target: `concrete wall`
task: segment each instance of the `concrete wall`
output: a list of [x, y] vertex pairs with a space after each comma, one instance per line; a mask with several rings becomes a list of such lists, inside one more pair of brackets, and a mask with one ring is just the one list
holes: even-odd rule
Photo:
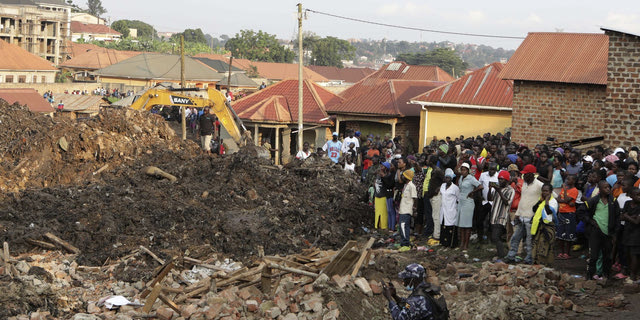
[[514, 85], [512, 124], [512, 140], [522, 144], [533, 145], [545, 142], [547, 137], [552, 137], [561, 142], [565, 141], [599, 136], [603, 135], [603, 124], [605, 114], [604, 109], [606, 105], [606, 86], [600, 85], [559, 83], [524, 81], [515, 80]]
[[[47, 83], [45, 84], [50, 84], [55, 82], [55, 76], [57, 72], [56, 70], [48, 71], [12, 71], [0, 71], [0, 84], [20, 84], [23, 88], [27, 84], [37, 83], [38, 84]], [[26, 78], [24, 83], [19, 83], [19, 79], [22, 75]], [[12, 76], [13, 79], [11, 83], [7, 83], [7, 76]]]
[[608, 81], [606, 93], [606, 106], [603, 113], [607, 115], [604, 119], [605, 127], [603, 131], [605, 137], [605, 144], [613, 147], [622, 146], [627, 147], [640, 144], [640, 106], [639, 102], [640, 94], [640, 37], [612, 31], [605, 31], [609, 38]]
[[426, 117], [426, 135], [421, 127], [420, 147], [424, 147], [426, 143], [430, 143], [434, 136], [438, 139], [444, 139], [448, 136], [453, 139], [462, 135], [466, 137], [481, 135], [487, 132], [494, 134], [498, 132], [504, 133], [507, 128], [511, 127], [512, 121], [512, 113], [509, 111], [499, 111], [472, 109], [433, 107], [429, 106], [426, 112], [423, 109], [421, 119], [421, 125], [425, 125], [425, 115]]

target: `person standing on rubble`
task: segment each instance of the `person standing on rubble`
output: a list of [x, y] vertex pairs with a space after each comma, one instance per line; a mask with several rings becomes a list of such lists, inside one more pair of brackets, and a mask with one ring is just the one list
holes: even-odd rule
[[414, 177], [414, 172], [409, 169], [402, 172], [401, 178], [404, 184], [401, 195], [401, 198], [399, 206], [399, 219], [401, 239], [401, 246], [398, 251], [407, 251], [411, 249], [410, 235], [411, 217], [415, 211], [415, 207], [417, 196], [417, 189], [415, 185], [412, 181]]
[[509, 221], [510, 216], [509, 215], [510, 207], [515, 195], [515, 191], [509, 184], [511, 178], [509, 172], [505, 170], [501, 170], [498, 175], [498, 184], [489, 184], [488, 200], [493, 202], [490, 218], [491, 234], [491, 240], [496, 246], [498, 257], [499, 259], [506, 256], [507, 252], [501, 237], [506, 233], [506, 226]]
[[202, 148], [206, 154], [211, 154], [211, 141], [214, 130], [214, 117], [210, 113], [209, 108], [204, 108], [202, 117], [200, 117], [199, 124], [200, 129], [199, 134], [201, 142]]
[[412, 263], [407, 266], [404, 271], [398, 274], [399, 278], [403, 279], [403, 284], [411, 293], [408, 297], [403, 299], [398, 296], [395, 288], [391, 282], [387, 285], [383, 283], [383, 294], [388, 301], [392, 319], [397, 320], [423, 320], [434, 320], [449, 319], [449, 312], [446, 305], [446, 302], [440, 292], [440, 288], [425, 281], [426, 270], [420, 264]]
[[337, 132], [333, 132], [332, 139], [327, 141], [322, 148], [324, 150], [323, 151], [327, 152], [328, 157], [335, 163], [338, 163], [339, 159], [340, 159], [342, 147], [342, 143], [338, 139], [339, 136]]
[[525, 238], [525, 245], [526, 255], [524, 262], [530, 265], [533, 261], [532, 254], [532, 245], [531, 222], [534, 215], [533, 207], [540, 199], [543, 182], [534, 177], [537, 171], [536, 167], [531, 164], [527, 164], [522, 171], [524, 182], [521, 191], [521, 196], [518, 208], [515, 214], [514, 220], [511, 222], [514, 226], [514, 233], [510, 240], [510, 249], [503, 261], [508, 263], [513, 262], [521, 262], [520, 258], [516, 257], [518, 252], [520, 241]]

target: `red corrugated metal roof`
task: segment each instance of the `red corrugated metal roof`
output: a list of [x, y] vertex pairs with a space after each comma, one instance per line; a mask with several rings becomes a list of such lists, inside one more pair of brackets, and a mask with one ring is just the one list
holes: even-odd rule
[[121, 51], [102, 48], [98, 50], [91, 50], [73, 57], [59, 65], [63, 67], [82, 69], [99, 69], [104, 68], [132, 57], [140, 54], [143, 52], [127, 51]]
[[425, 80], [374, 79], [367, 78], [359, 90], [359, 94], [353, 96], [342, 103], [329, 105], [327, 109], [329, 113], [342, 114], [362, 114], [400, 116], [418, 116], [421, 108], [416, 105], [411, 105], [407, 103], [416, 95], [443, 85], [445, 82]]
[[122, 35], [118, 32], [105, 25], [99, 24], [88, 24], [77, 21], [71, 21], [71, 25], [70, 25], [72, 33], [84, 33], [101, 34], [105, 34]]
[[55, 111], [51, 104], [42, 97], [35, 89], [25, 88], [17, 88], [15, 89], [0, 89], [0, 98], [6, 101], [10, 104], [17, 102], [21, 105], [26, 105], [30, 111], [35, 112], [43, 112], [47, 113]]
[[12, 44], [0, 39], [0, 70], [57, 70], [49, 61], [33, 54], [22, 48], [16, 45]]
[[370, 68], [341, 68], [330, 66], [318, 66], [310, 65], [306, 67], [314, 71], [330, 80], [337, 80], [344, 81], [348, 83], [354, 83], [359, 81], [369, 75], [375, 72], [375, 70]]
[[512, 107], [513, 89], [513, 81], [500, 79], [499, 75], [505, 66], [499, 62], [495, 62], [454, 81], [413, 98], [411, 100], [426, 102], [485, 106], [504, 107]]
[[435, 66], [419, 66], [409, 65], [404, 62], [393, 62], [384, 66], [344, 91], [339, 95], [343, 98], [350, 99], [369, 91], [369, 87], [379, 85], [378, 79], [418, 80], [425, 80], [447, 82], [454, 80], [454, 78], [443, 70]]
[[579, 33], [529, 33], [505, 67], [500, 75], [502, 79], [575, 83], [607, 85], [608, 48], [608, 36], [603, 34]]
[[[284, 80], [232, 103], [233, 108], [241, 119], [258, 122], [296, 123], [298, 118], [298, 80], [290, 79], [292, 80]], [[309, 123], [330, 125], [332, 121], [326, 120], [322, 121], [320, 120], [328, 117], [325, 108], [326, 103], [341, 98], [306, 79], [303, 84], [303, 118], [305, 123]]]

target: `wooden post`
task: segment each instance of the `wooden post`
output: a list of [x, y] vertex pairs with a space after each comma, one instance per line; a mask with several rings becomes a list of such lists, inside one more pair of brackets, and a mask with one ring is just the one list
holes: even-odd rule
[[259, 129], [258, 124], [254, 124], [254, 143], [256, 146], [260, 146], [259, 135], [258, 130], [259, 132]]
[[303, 69], [303, 57], [304, 53], [303, 48], [302, 22], [303, 18], [302, 3], [297, 3], [298, 11], [298, 53], [299, 57], [298, 66], [298, 146], [297, 151], [302, 150], [303, 146], [303, 139], [302, 135], [303, 131]]
[[279, 128], [275, 128], [275, 150], [276, 148], [275, 155], [275, 165], [279, 165], [280, 163], [280, 137]]
[[[181, 55], [180, 59], [181, 63], [181, 88], [185, 89], [185, 72], [184, 51], [184, 35], [181, 35], [180, 39], [181, 43]], [[181, 106], [182, 134], [182, 140], [186, 140], [187, 136], [186, 135], [186, 109], [184, 105]]]
[[391, 125], [392, 125], [391, 138], [391, 139], [395, 138], [396, 134], [396, 129], [397, 119], [394, 119]]

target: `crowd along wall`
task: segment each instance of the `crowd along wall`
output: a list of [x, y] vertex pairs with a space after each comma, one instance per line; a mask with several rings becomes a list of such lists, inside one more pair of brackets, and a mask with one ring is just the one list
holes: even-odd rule
[[526, 81], [515, 80], [514, 85], [512, 120], [512, 140], [519, 143], [524, 143], [530, 146], [546, 142], [547, 138], [554, 138], [559, 142], [600, 136], [604, 135], [604, 111], [606, 103], [606, 86], [602, 85], [561, 83]]
[[608, 80], [605, 115], [605, 143], [611, 147], [623, 146], [627, 147], [640, 144], [640, 109], [639, 105], [640, 95], [640, 37], [624, 33], [612, 31], [605, 31], [609, 38]]
[[77, 90], [81, 91], [86, 90], [90, 93], [97, 88], [99, 88], [103, 85], [99, 83], [27, 83], [29, 84], [21, 83], [0, 83], [0, 89], [30, 88], [34, 89], [38, 92], [43, 94], [48, 91], [55, 93], [64, 93], [65, 91], [70, 92]]

